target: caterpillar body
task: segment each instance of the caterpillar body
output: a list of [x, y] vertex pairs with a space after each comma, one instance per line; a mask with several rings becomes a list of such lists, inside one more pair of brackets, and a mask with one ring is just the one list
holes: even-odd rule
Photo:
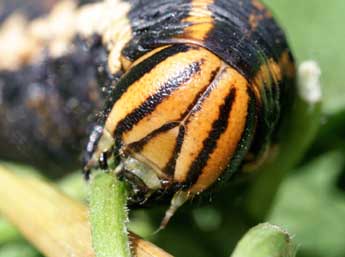
[[224, 176], [230, 177], [246, 164], [260, 163], [265, 157], [270, 145], [276, 143], [279, 126], [294, 98], [295, 92], [294, 78], [295, 72], [294, 61], [283, 32], [265, 6], [256, 0], [143, 0], [127, 1], [123, 0], [89, 4], [74, 12], [77, 17], [73, 23], [73, 35], [77, 35], [86, 41], [96, 36], [106, 53], [106, 60], [97, 78], [107, 93], [104, 110], [90, 137], [86, 148], [84, 172], [87, 176], [95, 168], [110, 169], [127, 182], [131, 189], [130, 199], [133, 203], [142, 204], [166, 195], [174, 195], [171, 207], [167, 214], [167, 220], [176, 208], [186, 200], [206, 190]]

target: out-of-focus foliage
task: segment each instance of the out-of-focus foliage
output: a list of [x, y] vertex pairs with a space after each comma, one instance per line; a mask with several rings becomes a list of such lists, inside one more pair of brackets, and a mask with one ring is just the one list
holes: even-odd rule
[[244, 237], [240, 240], [235, 249], [231, 257], [266, 257], [270, 256], [279, 257], [295, 257], [296, 248], [292, 242], [290, 235], [284, 230], [277, 226], [266, 223], [264, 223], [256, 226], [248, 231]]
[[38, 253], [37, 250], [36, 250], [26, 243], [24, 242], [18, 242], [10, 244], [9, 244], [2, 247], [1, 246], [0, 257], [44, 257]]
[[295, 235], [295, 240], [299, 246], [299, 256], [312, 256], [343, 257], [345, 254], [345, 246], [344, 242], [345, 234], [345, 189], [337, 187], [340, 174], [343, 170], [345, 162], [344, 153], [340, 152], [330, 152], [303, 166], [299, 169], [287, 179], [279, 191], [274, 209], [270, 219], [272, 223], [283, 225], [291, 233]]
[[[292, 47], [298, 60], [313, 59], [319, 62], [322, 68], [322, 84], [323, 88], [325, 121], [317, 139], [308, 156], [312, 161], [306, 163], [291, 175], [284, 183], [278, 195], [271, 218], [272, 222], [284, 225], [291, 233], [295, 234], [295, 239], [299, 245], [299, 256], [316, 256], [341, 257], [345, 256], [345, 228], [344, 224], [345, 216], [345, 200], [344, 181], [345, 155], [344, 149], [345, 145], [345, 74], [342, 70], [345, 66], [345, 53], [343, 49], [345, 42], [345, 33], [343, 33], [345, 1], [337, 0], [327, 2], [320, 0], [309, 0], [305, 1], [265, 0], [287, 30]], [[313, 155], [331, 150], [334, 152], [325, 153], [318, 157]]]
[[272, 10], [274, 14], [286, 30], [293, 50], [299, 62], [308, 59], [316, 60], [320, 63], [322, 70], [322, 83], [324, 86], [324, 109], [326, 113], [332, 113], [337, 112], [345, 108], [345, 87], [344, 83], [345, 79], [345, 73], [343, 70], [345, 66], [345, 54], [343, 46], [345, 45], [345, 35], [344, 30], [345, 18], [344, 14], [345, 10], [345, 1], [341, 0], [324, 1], [322, 0], [263, 0]]
[[345, 228], [344, 224], [345, 216], [345, 86], [345, 74], [343, 70], [345, 66], [345, 53], [343, 47], [345, 43], [345, 33], [343, 33], [343, 27], [345, 23], [345, 1], [339, 0], [328, 1], [316, 0], [307, 0], [303, 1], [295, 0], [263, 0], [272, 10], [286, 30], [295, 55], [300, 62], [306, 59], [313, 59], [320, 63], [322, 70], [322, 83], [324, 99], [323, 110], [325, 114], [324, 122], [316, 141], [310, 149], [307, 159], [300, 168], [293, 172], [283, 184], [276, 200], [270, 221], [274, 223], [283, 224], [289, 232], [295, 235], [295, 239], [299, 246], [299, 256], [308, 257], [341, 257], [345, 256]]

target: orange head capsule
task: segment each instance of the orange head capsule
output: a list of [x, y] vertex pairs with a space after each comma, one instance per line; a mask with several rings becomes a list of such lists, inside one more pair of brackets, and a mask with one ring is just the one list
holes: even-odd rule
[[[166, 194], [174, 194], [171, 206], [166, 215], [163, 226], [175, 210], [189, 198], [206, 190], [218, 180], [226, 171], [230, 174], [239, 169], [245, 158], [253, 162], [263, 155], [279, 122], [280, 113], [289, 101], [281, 99], [290, 91], [288, 77], [293, 81], [293, 63], [283, 35], [266, 10], [255, 1], [243, 1], [251, 8], [245, 8], [233, 0], [228, 3], [220, 1], [192, 1], [189, 11], [182, 14], [179, 21], [181, 26], [158, 26], [149, 21], [146, 29], [133, 26], [133, 39], [122, 49], [121, 58], [124, 74], [120, 79], [111, 95], [111, 99], [104, 124], [96, 129], [90, 138], [86, 170], [97, 166], [113, 170], [131, 186], [130, 202], [141, 204]], [[244, 8], [245, 12], [252, 11], [235, 19], [239, 24], [234, 24], [230, 17], [223, 17], [219, 10], [232, 6], [236, 8]], [[154, 13], [147, 7], [148, 16], [164, 15], [158, 11]], [[168, 5], [163, 8], [171, 8], [176, 11], [174, 5]], [[200, 16], [192, 17], [196, 12], [200, 12]], [[223, 19], [214, 19], [217, 15]], [[213, 8], [218, 4], [220, 8]]]

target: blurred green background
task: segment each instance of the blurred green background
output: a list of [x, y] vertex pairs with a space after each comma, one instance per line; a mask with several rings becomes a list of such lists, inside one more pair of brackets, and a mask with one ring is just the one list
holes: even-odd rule
[[345, 18], [344, 14], [345, 10], [345, 1], [339, 0], [326, 1], [318, 0], [306, 0], [302, 1], [296, 0], [263, 0], [271, 9], [277, 19], [286, 30], [291, 46], [298, 61], [308, 60], [310, 59], [318, 61], [322, 69], [322, 80], [324, 96], [324, 110], [326, 114], [333, 114], [345, 110], [345, 74], [344, 70], [345, 66], [345, 53], [342, 46], [345, 44], [345, 34], [344, 30]]
[[[326, 1], [322, 0], [265, 0], [264, 2], [271, 8], [275, 16], [286, 30], [292, 49], [299, 63], [305, 60], [315, 60], [320, 64], [322, 72], [323, 108], [322, 123], [317, 137], [305, 156], [296, 169], [290, 172], [280, 188], [272, 210], [266, 220], [286, 228], [293, 236], [298, 249], [298, 257], [345, 257], [345, 84], [345, 53], [344, 49], [345, 43], [345, 0]], [[239, 236], [247, 230], [248, 226], [245, 221], [241, 222], [244, 214], [236, 211], [236, 202], [225, 202], [229, 195], [223, 195], [226, 190], [201, 201], [196, 200], [178, 212], [167, 229], [153, 236], [153, 232], [157, 227], [162, 215], [161, 209], [135, 211], [133, 214], [131, 228], [140, 234], [155, 242], [168, 251], [177, 256], [207, 257], [212, 256], [230, 256], [235, 243], [239, 240]], [[18, 238], [13, 230], [6, 222], [0, 221], [0, 257], [10, 257], [39, 256], [39, 254], [21, 239]], [[64, 188], [76, 190], [69, 193], [79, 196], [83, 183], [80, 176], [76, 174], [72, 179], [68, 179], [62, 182]]]
[[345, 81], [345, 53], [343, 49], [345, 42], [345, 33], [344, 29], [345, 21], [345, 1], [341, 0], [324, 1], [320, 0], [263, 0], [271, 9], [286, 31], [292, 48], [298, 61], [309, 60], [315, 60], [320, 64], [322, 71], [323, 110], [324, 116], [320, 131], [303, 162], [290, 175], [284, 182], [279, 192], [269, 220], [276, 224], [280, 224], [293, 234], [298, 247], [298, 256], [309, 257], [345, 257]]

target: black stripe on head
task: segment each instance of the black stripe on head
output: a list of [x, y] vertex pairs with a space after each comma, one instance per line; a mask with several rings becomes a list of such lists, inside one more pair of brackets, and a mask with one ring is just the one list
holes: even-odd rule
[[165, 167], [164, 171], [167, 175], [172, 176], [174, 173], [177, 159], [178, 155], [181, 150], [183, 144], [185, 133], [185, 128], [182, 124], [179, 128], [179, 132], [176, 140], [176, 144], [171, 158], [168, 162], [167, 166]]
[[217, 67], [214, 71], [212, 71], [209, 82], [201, 89], [193, 100], [193, 101], [187, 108], [185, 112], [181, 115], [180, 119], [181, 121], [190, 114], [193, 113], [195, 113], [195, 107], [199, 105], [203, 102], [204, 98], [208, 96], [212, 90], [211, 88], [212, 88], [214, 83], [223, 73], [225, 69], [220, 66], [221, 67]]
[[178, 122], [171, 122], [163, 125], [159, 128], [153, 131], [147, 135], [142, 139], [136, 142], [132, 143], [128, 145], [128, 148], [132, 149], [132, 150], [137, 152], [141, 151], [145, 144], [149, 142], [150, 140], [158, 135], [176, 127], [181, 123]]
[[252, 144], [255, 133], [257, 122], [258, 111], [256, 106], [257, 102], [255, 95], [252, 89], [249, 86], [247, 89], [247, 93], [249, 97], [248, 111], [247, 111], [245, 128], [242, 133], [241, 138], [238, 144], [235, 152], [233, 155], [228, 167], [222, 175], [220, 180], [222, 184], [226, 183], [230, 179], [234, 173], [238, 171], [241, 164], [245, 156], [249, 151]]
[[213, 152], [217, 145], [217, 142], [220, 137], [225, 131], [228, 126], [228, 122], [233, 103], [236, 96], [236, 89], [232, 88], [227, 96], [224, 100], [224, 103], [219, 107], [219, 111], [220, 115], [219, 115], [218, 119], [213, 122], [211, 130], [208, 137], [203, 141], [203, 147], [201, 151], [191, 165], [187, 177], [186, 182], [188, 186], [192, 186], [197, 180], [201, 174], [201, 172], [206, 165], [208, 160], [210, 156]]
[[159, 63], [163, 61], [169, 57], [181, 52], [185, 52], [192, 48], [192, 46], [183, 44], [178, 44], [163, 49], [149, 58], [146, 59], [142, 62], [135, 66], [130, 69], [130, 71], [123, 75], [115, 87], [115, 88], [107, 101], [105, 111], [106, 117], [110, 112], [115, 102], [120, 99], [122, 95], [126, 92], [129, 87], [138, 80], [144, 75], [149, 72], [156, 67]]
[[201, 66], [204, 60], [199, 60], [201, 61], [194, 62], [187, 66], [184, 70], [173, 76], [160, 87], [158, 91], [154, 94], [148, 97], [139, 107], [135, 109], [130, 113], [122, 120], [118, 124], [116, 128], [114, 134], [118, 145], [122, 135], [125, 131], [129, 131], [136, 124], [146, 116], [154, 111], [156, 107], [166, 99], [170, 94], [188, 81], [193, 75], [201, 71]]
[[194, 99], [193, 101], [188, 107], [185, 112], [181, 115], [180, 119], [181, 121], [187, 117], [187, 122], [186, 120], [184, 125], [183, 123], [180, 128], [175, 147], [173, 154], [171, 158], [168, 162], [165, 168], [165, 173], [172, 176], [175, 170], [176, 162], [179, 154], [181, 150], [184, 139], [185, 133], [185, 125], [188, 124], [189, 118], [188, 120], [188, 115], [191, 115], [190, 116], [200, 110], [202, 102], [204, 101], [211, 92], [213, 88], [214, 83], [216, 83], [218, 78], [222, 75], [225, 70], [224, 68], [218, 67], [217, 69], [212, 72], [211, 77], [209, 82], [197, 95]]

